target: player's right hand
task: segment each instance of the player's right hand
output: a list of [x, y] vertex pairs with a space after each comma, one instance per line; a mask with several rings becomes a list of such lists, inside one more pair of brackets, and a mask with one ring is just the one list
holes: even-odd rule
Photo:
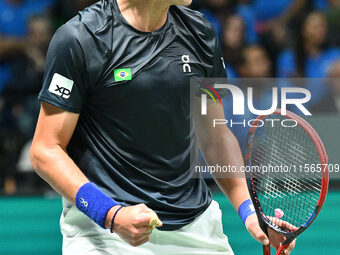
[[[269, 244], [277, 250], [278, 250], [280, 246], [286, 239], [285, 237], [278, 233], [268, 227], [269, 240], [267, 236], [264, 232], [263, 232], [259, 224], [258, 218], [257, 218], [256, 214], [253, 214], [248, 217], [245, 224], [248, 231], [256, 240], [264, 245], [268, 245]], [[276, 219], [276, 224], [280, 227], [284, 226], [292, 230], [297, 230], [296, 227], [288, 223], [281, 220], [277, 221]], [[295, 244], [295, 240], [280, 254], [289, 255], [294, 248]], [[275, 218], [269, 217], [270, 219], [274, 219]]]
[[[152, 215], [150, 214], [150, 210], [147, 206], [143, 204], [139, 204], [134, 206], [124, 207], [118, 212], [115, 218], [113, 231], [119, 235], [122, 239], [130, 244], [135, 247], [143, 244], [150, 240], [150, 236], [154, 227], [150, 223], [152, 219]], [[108, 214], [108, 217], [112, 217], [115, 211], [119, 208], [113, 207]]]

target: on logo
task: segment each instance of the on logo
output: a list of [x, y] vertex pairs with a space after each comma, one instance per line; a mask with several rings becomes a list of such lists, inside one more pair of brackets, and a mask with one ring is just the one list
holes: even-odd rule
[[87, 208], [88, 207], [88, 203], [85, 199], [81, 197], [80, 199], [80, 203], [83, 205], [85, 205], [83, 206]]
[[67, 99], [70, 97], [74, 82], [71, 80], [59, 74], [55, 73], [53, 77], [52, 81], [50, 85], [49, 90], [51, 93], [55, 94], [64, 98]]
[[183, 72], [186, 73], [188, 72], [191, 73], [190, 58], [190, 56], [188, 55], [182, 55], [182, 62], [184, 63], [183, 68]]

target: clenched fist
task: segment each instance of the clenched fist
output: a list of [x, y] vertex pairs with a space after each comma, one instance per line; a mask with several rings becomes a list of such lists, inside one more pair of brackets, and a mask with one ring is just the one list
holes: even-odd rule
[[[144, 204], [140, 204], [134, 206], [124, 207], [118, 212], [114, 220], [114, 224], [113, 231], [118, 234], [121, 238], [133, 246], [138, 246], [143, 244], [149, 241], [152, 232], [154, 228], [162, 226], [162, 222], [158, 218], [155, 212], [154, 212]], [[115, 206], [108, 212], [106, 220], [106, 227], [110, 229], [113, 215], [120, 206]]]

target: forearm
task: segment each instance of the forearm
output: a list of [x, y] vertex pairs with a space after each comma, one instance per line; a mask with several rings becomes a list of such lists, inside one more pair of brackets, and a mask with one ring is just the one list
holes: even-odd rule
[[75, 202], [76, 195], [80, 187], [89, 181], [77, 166], [68, 155], [65, 150], [64, 151], [60, 145], [48, 146], [38, 145], [33, 143], [31, 151], [31, 160], [34, 168], [39, 175], [46, 181], [61, 195], [73, 203]]
[[[252, 236], [264, 245], [270, 244], [268, 238], [261, 229], [256, 215], [254, 211], [250, 209], [249, 201], [250, 197], [246, 183], [245, 176], [239, 173], [235, 176], [226, 175], [224, 179], [219, 173], [218, 175], [214, 174], [214, 177], [219, 187], [226, 195], [231, 202], [236, 211], [237, 211], [244, 222], [247, 229]], [[216, 139], [217, 142], [211, 144], [203, 151], [207, 164], [217, 164], [226, 166], [230, 165], [240, 169], [244, 166], [242, 155], [237, 141], [233, 134], [228, 130], [223, 138]]]
[[237, 211], [240, 205], [246, 200], [250, 198], [246, 183], [244, 174], [240, 171], [244, 164], [240, 148], [238, 143], [234, 135], [228, 130], [225, 135], [224, 135], [214, 143], [207, 146], [203, 153], [207, 164], [210, 165], [231, 166], [236, 167], [238, 173], [214, 173], [213, 175], [219, 187], [229, 199], [236, 211]]
[[223, 179], [219, 179], [215, 178], [216, 181], [219, 187], [226, 195], [232, 204], [235, 210], [238, 211], [238, 209], [243, 202], [249, 199], [250, 199], [249, 192], [248, 192], [245, 179], [241, 178]]

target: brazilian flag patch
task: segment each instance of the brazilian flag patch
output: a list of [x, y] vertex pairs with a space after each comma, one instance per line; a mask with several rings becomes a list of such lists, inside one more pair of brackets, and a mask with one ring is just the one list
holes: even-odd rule
[[123, 81], [127, 81], [132, 80], [132, 73], [130, 68], [125, 68], [127, 69], [118, 69], [114, 70], [114, 74], [115, 80], [116, 82]]

